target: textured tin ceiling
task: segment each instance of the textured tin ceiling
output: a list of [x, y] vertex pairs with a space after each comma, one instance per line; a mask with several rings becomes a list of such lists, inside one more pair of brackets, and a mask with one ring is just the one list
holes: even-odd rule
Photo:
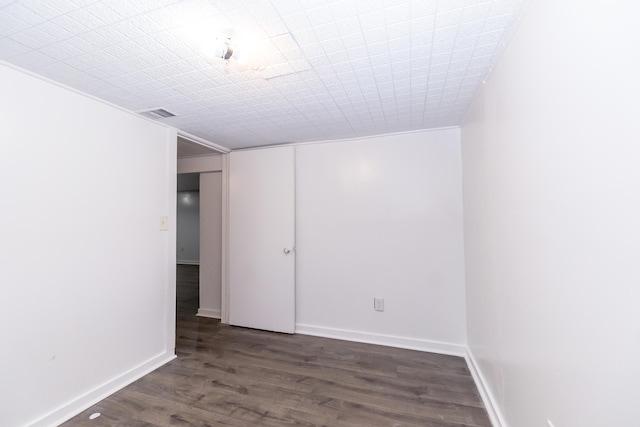
[[[231, 149], [251, 146], [347, 138], [458, 125], [496, 58], [519, 14], [523, 0], [238, 0], [216, 1], [190, 0], [54, 0], [0, 1], [0, 59], [133, 111], [161, 107], [178, 115], [161, 121], [185, 132]], [[245, 65], [205, 55], [206, 42], [230, 27], [237, 39], [253, 41], [254, 51]]]

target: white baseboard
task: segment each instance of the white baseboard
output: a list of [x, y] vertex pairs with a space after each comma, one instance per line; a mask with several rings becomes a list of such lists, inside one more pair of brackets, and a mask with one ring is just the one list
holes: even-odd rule
[[221, 310], [217, 309], [207, 309], [199, 308], [197, 314], [197, 316], [210, 318], [221, 319]]
[[114, 393], [172, 360], [176, 357], [174, 354], [163, 352], [117, 377], [112, 379], [88, 392], [78, 397], [72, 401], [59, 407], [29, 424], [29, 427], [38, 427], [45, 426], [49, 427], [58, 426], [78, 414], [87, 409]]
[[364, 332], [332, 328], [315, 326], [304, 324], [296, 324], [295, 333], [357, 342], [387, 346], [406, 349], [465, 357], [466, 349], [464, 345], [434, 341]]
[[199, 261], [187, 260], [176, 260], [176, 264], [183, 265], [200, 265], [200, 263]]
[[500, 411], [496, 401], [471, 351], [467, 348], [465, 358], [469, 369], [483, 401], [493, 427], [508, 427]]

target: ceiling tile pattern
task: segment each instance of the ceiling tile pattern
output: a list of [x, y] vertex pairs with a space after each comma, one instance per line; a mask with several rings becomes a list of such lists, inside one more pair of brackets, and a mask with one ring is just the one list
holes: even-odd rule
[[[521, 10], [523, 0], [239, 0], [214, 1], [198, 0], [0, 0], [0, 59], [133, 111], [161, 107], [178, 115], [161, 121], [189, 133], [231, 149], [253, 146], [345, 138], [458, 125], [497, 56]], [[205, 56], [203, 44], [225, 28], [232, 28], [237, 37], [254, 40], [255, 48], [248, 65]]]

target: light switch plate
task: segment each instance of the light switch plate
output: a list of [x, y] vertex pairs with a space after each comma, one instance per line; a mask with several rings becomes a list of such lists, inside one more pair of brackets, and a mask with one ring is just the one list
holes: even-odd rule
[[163, 231], [167, 231], [168, 229], [168, 216], [162, 216], [160, 217], [159, 230]]

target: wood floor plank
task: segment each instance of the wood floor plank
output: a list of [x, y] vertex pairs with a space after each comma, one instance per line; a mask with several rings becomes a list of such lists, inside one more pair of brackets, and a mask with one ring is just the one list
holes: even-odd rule
[[[176, 351], [178, 358], [97, 404], [65, 423], [64, 427], [81, 426], [124, 426], [133, 427], [160, 426], [325, 426], [346, 427], [369, 426], [488, 427], [490, 423], [464, 358], [307, 336], [272, 333], [220, 324], [217, 320], [197, 317], [198, 266], [178, 266]], [[89, 422], [88, 416], [96, 411], [103, 415]]]

